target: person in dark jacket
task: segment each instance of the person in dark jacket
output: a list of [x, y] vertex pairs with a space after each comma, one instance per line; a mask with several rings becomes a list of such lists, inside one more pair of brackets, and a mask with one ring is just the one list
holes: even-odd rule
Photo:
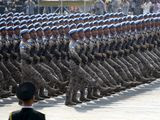
[[35, 98], [35, 93], [36, 89], [34, 85], [35, 84], [33, 84], [30, 82], [25, 82], [21, 84], [20, 84], [18, 88], [17, 89], [17, 90], [16, 94], [18, 98], [21, 102], [23, 104], [20, 104], [24, 107], [21, 110], [17, 111], [11, 113], [9, 117], [9, 120], [45, 120], [45, 116], [44, 114], [37, 111], [33, 109], [32, 105], [33, 105]]

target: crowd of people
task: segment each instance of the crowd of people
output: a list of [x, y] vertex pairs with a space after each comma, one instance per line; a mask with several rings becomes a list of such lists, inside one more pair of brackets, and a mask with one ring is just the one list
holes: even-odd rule
[[[97, 2], [95, 2], [99, 4], [98, 9], [102, 11], [102, 9], [104, 13], [109, 12], [109, 13], [116, 12], [122, 12], [126, 15], [130, 14], [130, 15], [134, 14], [133, 15], [143, 14], [150, 13], [155, 13], [160, 11], [160, 1], [158, 0], [97, 0]], [[98, 14], [100, 14], [103, 12], [98, 12]]]
[[66, 15], [52, 14], [54, 13], [46, 14], [29, 15], [22, 13], [9, 13], [0, 15], [0, 98], [4, 98], [15, 95], [18, 84], [29, 82], [33, 83], [36, 86], [35, 101], [42, 100], [46, 98], [55, 97], [59, 95], [66, 94], [66, 99], [65, 104], [69, 106], [97, 99], [106, 96], [146, 83], [150, 83], [160, 77], [160, 41], [159, 37], [160, 33], [160, 13], [154, 13], [130, 16], [126, 16], [122, 13], [110, 13], [102, 15], [94, 15], [87, 13], [81, 13]]
[[[123, 12], [126, 15], [136, 15], [150, 13], [155, 13], [160, 11], [160, 0], [94, 0], [93, 4], [88, 5], [84, 6], [63, 6], [63, 9], [67, 9], [67, 12], [71, 13], [77, 13], [88, 12], [94, 14], [101, 15], [107, 13]], [[54, 7], [44, 6], [39, 6], [39, 1], [37, 0], [24, 0], [20, 3], [21, 5], [21, 9], [15, 9], [16, 4], [19, 4], [15, 2], [9, 2], [11, 5], [5, 8], [4, 6], [4, 9], [2, 13], [8, 10], [9, 11], [13, 10], [19, 12], [24, 12], [27, 14], [36, 14], [41, 13], [39, 14], [48, 13], [52, 13], [56, 11], [59, 6]], [[15, 8], [10, 8], [13, 7]], [[11, 1], [13, 0], [9, 0]], [[65, 13], [67, 14], [69, 13]]]
[[[141, 14], [151, 13], [158, 12], [160, 11], [160, 1], [158, 0], [140, 0], [142, 1], [136, 0], [95, 0], [94, 4], [90, 6], [83, 6], [87, 8], [79, 7], [74, 7], [73, 11], [72, 9], [68, 7], [68, 9], [75, 13], [76, 12], [89, 12], [94, 14], [101, 15], [107, 13], [123, 12], [125, 15], [132, 14], [136, 15]], [[28, 9], [25, 9], [32, 11], [28, 14], [33, 14], [33, 9], [35, 6], [35, 2], [31, 0], [27, 0], [29, 1], [26, 1], [26, 6], [28, 6]], [[53, 12], [55, 10], [55, 7], [48, 8], [44, 7], [45, 8], [43, 12]], [[53, 9], [53, 11], [52, 10], [50, 9]]]

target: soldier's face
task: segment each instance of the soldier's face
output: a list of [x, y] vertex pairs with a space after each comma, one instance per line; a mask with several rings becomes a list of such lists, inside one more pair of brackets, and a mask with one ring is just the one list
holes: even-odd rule
[[132, 28], [130, 27], [132, 26], [128, 25], [128, 31]]
[[81, 32], [78, 33], [80, 39], [84, 38], [84, 32], [83, 31]]
[[59, 34], [58, 30], [55, 30], [55, 34], [58, 35], [59, 35]]
[[101, 35], [100, 30], [97, 30], [98, 35]]
[[98, 35], [98, 31], [96, 30], [95, 30], [91, 32], [93, 36], [97, 36]]
[[91, 36], [91, 32], [89, 31], [88, 30], [85, 34], [86, 37], [90, 37]]
[[31, 32], [30, 35], [32, 38], [36, 38], [37, 36], [36, 32]]
[[76, 33], [71, 37], [75, 40], [78, 40], [79, 38], [78, 33]]
[[104, 29], [104, 34], [107, 35], [108, 35], [108, 29]]
[[48, 35], [51, 36], [52, 34], [51, 30], [48, 30]]
[[6, 35], [6, 31], [4, 29], [1, 33], [1, 35]]
[[25, 40], [29, 40], [30, 38], [30, 37], [29, 33], [27, 33], [22, 36]]
[[98, 29], [98, 34], [101, 35], [105, 32], [101, 29], [99, 31]]
[[53, 36], [54, 34], [55, 36], [55, 31], [54, 30], [51, 31]]
[[37, 33], [37, 35], [41, 37], [42, 35], [43, 37], [43, 32], [39, 30]]
[[51, 32], [52, 31], [48, 30], [43, 33], [47, 36], [51, 36]]

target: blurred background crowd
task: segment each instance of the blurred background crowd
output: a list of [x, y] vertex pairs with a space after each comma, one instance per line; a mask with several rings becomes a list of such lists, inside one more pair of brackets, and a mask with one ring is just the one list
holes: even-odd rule
[[[160, 12], [160, 0], [90, 0], [94, 3], [86, 6], [63, 6], [67, 11], [71, 13], [84, 12], [88, 12], [99, 15], [101, 14], [118, 12], [122, 12], [126, 15], [134, 15], [150, 13], [156, 12]], [[47, 6], [39, 5], [39, 2], [41, 2], [41, 0], [0, 0], [0, 13], [2, 14], [8, 12], [24, 12], [27, 14], [34, 14], [41, 13], [39, 14], [55, 12], [61, 6]], [[83, 0], [78, 0], [81, 1], [85, 1]], [[62, 0], [58, 0], [60, 1]]]

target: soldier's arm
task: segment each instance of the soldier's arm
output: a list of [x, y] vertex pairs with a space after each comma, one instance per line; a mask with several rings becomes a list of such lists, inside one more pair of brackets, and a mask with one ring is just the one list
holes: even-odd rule
[[71, 52], [71, 59], [75, 61], [75, 62], [79, 62], [80, 64], [81, 60], [81, 59], [75, 50], [71, 50], [70, 54]]

